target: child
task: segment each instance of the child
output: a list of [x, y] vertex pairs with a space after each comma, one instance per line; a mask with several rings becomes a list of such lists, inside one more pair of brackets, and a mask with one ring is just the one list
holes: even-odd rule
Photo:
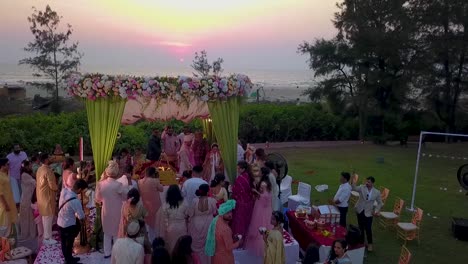
[[282, 213], [278, 211], [272, 213], [271, 219], [271, 223], [274, 229], [266, 231], [260, 230], [263, 237], [265, 243], [265, 247], [264, 264], [285, 264], [285, 250], [283, 240], [283, 228], [282, 224], [284, 223], [284, 217]]

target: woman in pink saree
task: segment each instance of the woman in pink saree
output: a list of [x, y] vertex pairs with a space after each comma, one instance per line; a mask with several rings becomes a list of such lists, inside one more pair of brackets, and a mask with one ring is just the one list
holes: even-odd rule
[[247, 162], [243, 161], [239, 161], [237, 167], [239, 175], [235, 181], [232, 190], [232, 197], [236, 202], [236, 206], [233, 212], [232, 230], [235, 235], [239, 234], [245, 237], [250, 223], [254, 206], [254, 195], [252, 191], [254, 187], [252, 174], [250, 170], [250, 167]]
[[184, 142], [179, 152], [178, 151], [179, 159], [179, 174], [181, 174], [185, 171], [187, 171], [192, 170], [192, 169], [195, 164], [194, 158], [194, 154], [191, 147], [192, 143], [192, 138], [188, 136], [184, 136]]
[[271, 171], [267, 168], [261, 168], [261, 173], [262, 177], [258, 189], [254, 190], [258, 198], [256, 199], [250, 224], [246, 238], [245, 247], [248, 252], [252, 255], [259, 256], [264, 256], [264, 242], [263, 235], [259, 231], [259, 227], [265, 228], [268, 230], [272, 229], [271, 221], [272, 209], [272, 196], [271, 191], [272, 187], [268, 176]]

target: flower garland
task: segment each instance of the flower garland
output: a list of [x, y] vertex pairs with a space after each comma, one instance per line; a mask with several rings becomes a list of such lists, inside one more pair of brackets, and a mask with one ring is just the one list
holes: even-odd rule
[[67, 87], [69, 95], [81, 98], [86, 98], [90, 100], [96, 100], [100, 98], [108, 98], [119, 97], [125, 99], [135, 99], [139, 97], [155, 98], [159, 100], [164, 99], [170, 99], [179, 102], [188, 102], [191, 98], [195, 97], [202, 101], [222, 101], [235, 96], [241, 97], [249, 95], [253, 85], [248, 77], [240, 74], [223, 77], [211, 76], [204, 78], [186, 77], [182, 76], [178, 77], [157, 77], [153, 78], [141, 77], [117, 76], [112, 76], [100, 74], [88, 74], [84, 75], [74, 74], [67, 79]]

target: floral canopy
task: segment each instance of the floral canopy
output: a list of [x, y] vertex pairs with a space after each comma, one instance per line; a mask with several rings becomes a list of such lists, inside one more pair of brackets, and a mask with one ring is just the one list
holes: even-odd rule
[[242, 97], [248, 96], [252, 88], [252, 83], [247, 76], [239, 74], [226, 77], [211, 76], [203, 78], [185, 77], [145, 77], [111, 76], [100, 74], [73, 74], [67, 80], [68, 91], [71, 96], [81, 98], [85, 100], [94, 159], [96, 167], [96, 175], [100, 175], [111, 157], [120, 124], [131, 124], [141, 119], [155, 120], [168, 120], [174, 118], [186, 122], [190, 121], [196, 118], [211, 118], [214, 132], [220, 146], [228, 175], [231, 181], [235, 178], [237, 143], [239, 119], [239, 107]]

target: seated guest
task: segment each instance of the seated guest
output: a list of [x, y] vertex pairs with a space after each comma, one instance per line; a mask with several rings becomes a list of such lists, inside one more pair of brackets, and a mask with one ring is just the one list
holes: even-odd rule
[[163, 239], [160, 237], [156, 237], [158, 238], [155, 238], [152, 244], [152, 264], [171, 264], [171, 259], [169, 253], [165, 247], [165, 243]]
[[218, 212], [218, 216], [215, 217], [211, 223], [208, 232], [205, 247], [205, 252], [207, 256], [211, 256], [211, 264], [234, 264], [235, 262], [233, 252], [233, 250], [239, 247], [242, 242], [242, 238], [236, 237], [236, 241], [233, 240], [233, 235], [229, 223], [232, 219], [233, 215], [232, 212], [236, 205], [236, 200], [228, 200], [220, 206]]
[[128, 224], [126, 231], [126, 237], [117, 239], [113, 246], [112, 251], [111, 264], [144, 264], [144, 249], [142, 245], [135, 240], [139, 236], [141, 227], [138, 221], [133, 221]]
[[283, 229], [282, 225], [284, 222], [284, 217], [282, 213], [278, 211], [272, 212], [271, 222], [273, 229], [262, 233], [265, 244], [264, 264], [284, 264], [286, 263], [284, 243], [283, 242]]
[[179, 238], [174, 248], [172, 255], [172, 263], [175, 264], [200, 264], [200, 260], [195, 252], [192, 251], [192, 237], [187, 235], [186, 235]]
[[347, 255], [346, 253], [347, 249], [347, 242], [344, 240], [335, 240], [332, 245], [332, 247], [330, 251], [330, 254], [325, 264], [352, 264], [351, 260], [350, 259]]
[[[85, 217], [82, 205], [77, 195], [88, 188], [88, 184], [83, 179], [79, 179], [73, 185], [72, 189], [67, 188], [63, 188], [60, 195], [58, 216], [57, 221], [59, 228], [62, 252], [65, 259], [65, 264], [74, 263], [78, 263], [79, 259], [72, 256], [73, 246], [74, 241], [81, 229], [80, 221], [82, 221]], [[79, 218], [77, 222], [76, 216]]]

